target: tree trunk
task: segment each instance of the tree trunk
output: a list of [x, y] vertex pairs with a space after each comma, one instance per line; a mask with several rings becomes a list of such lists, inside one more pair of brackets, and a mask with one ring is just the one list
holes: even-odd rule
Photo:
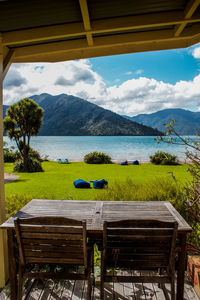
[[23, 160], [24, 170], [26, 173], [28, 170], [28, 163], [27, 165], [28, 161], [28, 156], [26, 152], [26, 149], [23, 156]]
[[23, 141], [24, 139], [23, 144], [24, 142], [23, 149], [23, 159], [24, 171], [27, 172], [28, 170], [28, 164], [27, 166], [28, 160], [28, 156], [26, 144], [26, 138], [24, 135]]

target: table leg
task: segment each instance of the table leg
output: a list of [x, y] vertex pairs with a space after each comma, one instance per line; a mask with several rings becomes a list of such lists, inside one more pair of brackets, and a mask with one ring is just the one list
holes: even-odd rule
[[177, 300], [183, 300], [184, 298], [184, 276], [185, 272], [186, 256], [186, 234], [180, 234], [180, 244], [181, 250], [178, 255], [178, 263], [177, 280]]
[[8, 250], [9, 268], [9, 276], [11, 295], [10, 300], [16, 300], [17, 298], [17, 265], [15, 257], [14, 239], [14, 234], [13, 230], [9, 229], [8, 231], [7, 229], [8, 241]]

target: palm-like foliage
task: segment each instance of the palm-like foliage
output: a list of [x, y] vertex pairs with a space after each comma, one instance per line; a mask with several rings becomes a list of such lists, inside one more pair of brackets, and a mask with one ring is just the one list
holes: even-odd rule
[[43, 115], [43, 109], [35, 102], [31, 99], [25, 98], [14, 104], [9, 107], [6, 112], [6, 116], [4, 120], [4, 129], [10, 139], [14, 139], [16, 143], [23, 160], [24, 167], [24, 171], [28, 170], [27, 169], [27, 163], [30, 147], [30, 140], [31, 136], [34, 136], [38, 134], [42, 123]]

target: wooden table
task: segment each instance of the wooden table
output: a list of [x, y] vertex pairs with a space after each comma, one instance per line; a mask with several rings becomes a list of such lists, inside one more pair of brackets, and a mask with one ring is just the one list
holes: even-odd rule
[[103, 229], [103, 222], [107, 220], [108, 221], [139, 218], [155, 219], [165, 221], [172, 221], [176, 220], [179, 224], [178, 229], [178, 237], [180, 249], [178, 256], [177, 287], [177, 300], [183, 300], [184, 284], [184, 275], [186, 254], [185, 250], [186, 246], [186, 237], [187, 233], [192, 231], [191, 227], [186, 222], [176, 210], [169, 202], [145, 201], [94, 201], [62, 200], [49, 200], [33, 199], [17, 213], [0, 226], [2, 229], [7, 229], [9, 258], [9, 269], [11, 292], [11, 300], [16, 300], [17, 288], [17, 277], [16, 256], [14, 244], [15, 236], [14, 225], [13, 221], [15, 217], [25, 218], [37, 216], [62, 216], [76, 219], [85, 220], [87, 221], [87, 231], [89, 236], [93, 239], [100, 239]]

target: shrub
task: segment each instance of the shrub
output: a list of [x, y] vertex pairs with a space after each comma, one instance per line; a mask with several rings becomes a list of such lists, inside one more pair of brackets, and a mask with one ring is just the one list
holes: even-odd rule
[[110, 164], [112, 163], [111, 158], [110, 156], [104, 153], [98, 152], [93, 152], [91, 153], [90, 153], [84, 156], [84, 162], [90, 164]]
[[41, 162], [43, 161], [41, 157], [39, 152], [30, 147], [29, 148], [29, 157], [36, 159]]
[[14, 146], [8, 147], [8, 143], [4, 141], [3, 144], [4, 161], [5, 162], [15, 162], [17, 159], [18, 154], [15, 147]]
[[177, 165], [179, 164], [177, 158], [177, 156], [171, 154], [166, 152], [159, 151], [158, 150], [155, 154], [150, 156], [150, 159], [151, 163], [158, 165], [158, 164], [163, 165]]
[[[26, 172], [43, 172], [43, 169], [40, 161], [35, 158], [29, 157], [28, 160], [27, 164], [27, 168]], [[24, 172], [24, 165], [22, 160], [20, 159], [18, 160], [17, 160], [14, 167], [14, 171], [17, 172]]]
[[4, 162], [8, 163], [15, 162], [17, 158], [17, 154], [9, 151], [8, 152], [4, 152]]

